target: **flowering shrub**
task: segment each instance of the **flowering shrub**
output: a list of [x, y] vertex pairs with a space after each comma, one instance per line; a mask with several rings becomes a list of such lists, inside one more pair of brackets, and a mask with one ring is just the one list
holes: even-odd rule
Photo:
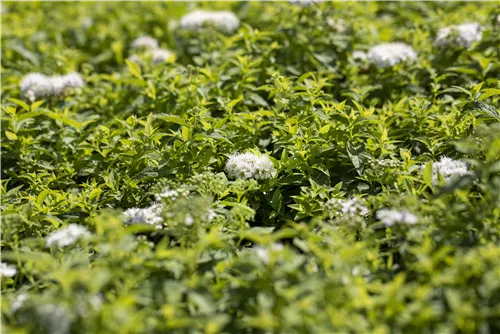
[[486, 333], [500, 333], [500, 49], [499, 7], [496, 2], [359, 2], [297, 1], [267, 2], [6, 2], [2, 3], [2, 129], [1, 247], [2, 331], [8, 333]]

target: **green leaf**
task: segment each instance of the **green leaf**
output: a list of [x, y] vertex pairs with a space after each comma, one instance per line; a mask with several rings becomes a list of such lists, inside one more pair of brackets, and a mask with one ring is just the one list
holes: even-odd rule
[[283, 197], [279, 188], [278, 188], [274, 191], [273, 196], [271, 202], [271, 206], [273, 207], [275, 211], [279, 213], [281, 209], [282, 205]]
[[497, 108], [482, 101], [474, 101], [467, 103], [464, 107], [464, 111], [477, 111], [488, 114], [488, 115], [497, 119], [499, 119], [500, 115]]
[[38, 205], [42, 205], [46, 197], [49, 193], [50, 191], [48, 189], [44, 189], [37, 197], [36, 202]]
[[319, 132], [320, 134], [324, 134], [328, 133], [329, 130], [331, 126], [331, 124], [328, 124], [320, 128]]
[[17, 120], [20, 121], [27, 119], [33, 118], [42, 115], [43, 115], [47, 112], [41, 111], [33, 111], [21, 115], [17, 117]]
[[39, 100], [41, 101], [36, 101], [31, 104], [30, 109], [31, 111], [35, 111], [38, 108], [46, 101], [42, 100]]
[[30, 111], [29, 105], [24, 102], [20, 100], [13, 98], [6, 99], [16, 104], [22, 108], [26, 111]]
[[170, 122], [185, 126], [187, 126], [187, 124], [184, 119], [180, 117], [175, 115], [163, 114], [157, 114], [159, 115], [155, 115], [155, 118], [168, 122]]
[[450, 93], [463, 93], [467, 95], [471, 98], [472, 98], [472, 94], [469, 91], [462, 87], [456, 86], [451, 86], [451, 88], [448, 88], [443, 90], [439, 92], [439, 94]]
[[135, 77], [142, 80], [143, 79], [142, 75], [142, 71], [140, 66], [136, 63], [126, 59], [125, 61], [128, 67], [130, 73]]
[[479, 98], [479, 100], [483, 100], [488, 98], [492, 96], [495, 96], [500, 95], [500, 89], [485, 89], [482, 91], [482, 95]]
[[188, 141], [190, 139], [191, 133], [190, 129], [186, 126], [183, 126], [182, 129], [182, 137], [184, 141]]
[[425, 167], [423, 173], [424, 182], [429, 186], [433, 185], [432, 184], [433, 169], [433, 165], [432, 162], [428, 162]]
[[6, 130], [5, 133], [5, 134], [7, 137], [9, 139], [13, 141], [18, 139], [17, 135], [14, 133], [10, 131]]
[[364, 167], [363, 160], [360, 155], [361, 151], [362, 153], [362, 148], [360, 147], [355, 147], [350, 143], [348, 143], [347, 148], [347, 152], [350, 159], [355, 168], [359, 175], [363, 175], [362, 174]]
[[73, 127], [78, 130], [82, 129], [80, 123], [75, 120], [69, 118], [61, 114], [60, 114], [53, 112], [46, 112], [45, 115], [55, 120], [61, 121], [62, 123]]

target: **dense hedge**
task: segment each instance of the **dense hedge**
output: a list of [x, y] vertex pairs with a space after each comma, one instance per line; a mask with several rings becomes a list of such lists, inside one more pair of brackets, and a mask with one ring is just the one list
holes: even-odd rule
[[[498, 107], [500, 98], [500, 11], [497, 2], [312, 2], [307, 5], [284, 2], [2, 2], [2, 200], [2, 331], [13, 333], [500, 333], [500, 132]], [[41, 98], [21, 91], [20, 82], [31, 71], [54, 77], [78, 71], [86, 84]], [[241, 22], [233, 32], [226, 18], [191, 31], [179, 22], [182, 16], [197, 9], [232, 11]], [[369, 49], [385, 42], [403, 42], [416, 53], [392, 66], [377, 68]], [[441, 28], [478, 21], [480, 38], [469, 45], [434, 43]], [[131, 47], [135, 38], [148, 34], [172, 53], [155, 56]]]

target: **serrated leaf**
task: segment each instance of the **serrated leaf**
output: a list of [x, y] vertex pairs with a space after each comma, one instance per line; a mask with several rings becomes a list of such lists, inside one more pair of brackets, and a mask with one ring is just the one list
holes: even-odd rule
[[500, 116], [500, 115], [497, 108], [482, 101], [474, 101], [468, 103], [464, 106], [464, 110], [467, 111], [479, 111], [487, 114], [499, 120]]

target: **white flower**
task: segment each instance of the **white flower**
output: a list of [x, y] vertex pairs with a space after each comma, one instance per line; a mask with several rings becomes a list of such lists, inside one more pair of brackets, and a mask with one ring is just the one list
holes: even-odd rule
[[258, 155], [251, 153], [242, 153], [238, 154], [232, 154], [226, 164], [225, 169], [229, 176], [233, 178], [238, 178], [249, 179], [253, 178], [257, 180], [262, 179], [268, 179], [274, 176], [276, 173], [273, 163], [266, 155]]
[[39, 73], [28, 73], [23, 79], [20, 84], [20, 89], [23, 95], [32, 95], [35, 97], [43, 97], [52, 95], [52, 85], [51, 81], [49, 77], [43, 74]]
[[20, 88], [23, 95], [27, 96], [30, 100], [34, 100], [35, 98], [61, 95], [66, 89], [73, 88], [83, 87], [85, 83], [81, 75], [75, 72], [71, 72], [70, 74], [64, 75], [47, 76], [39, 73], [31, 73], [25, 76], [20, 84]]
[[163, 63], [167, 61], [173, 54], [171, 51], [164, 49], [155, 49], [150, 51], [152, 61], [155, 65]]
[[65, 76], [60, 75], [56, 75], [49, 78], [51, 86], [51, 95], [58, 96], [56, 95], [60, 95], [63, 93], [66, 86]]
[[433, 171], [432, 180], [433, 184], [437, 184], [439, 180], [439, 174], [441, 174], [446, 182], [448, 182], [453, 179], [453, 177], [457, 176], [461, 176], [471, 174], [467, 167], [466, 163], [458, 160], [454, 160], [450, 158], [446, 157], [442, 157], [439, 162], [433, 163]]
[[85, 84], [84, 80], [80, 74], [76, 72], [72, 72], [63, 76], [64, 86], [66, 88], [80, 88], [84, 86]]
[[345, 217], [352, 218], [362, 216], [360, 217], [366, 216], [369, 212], [368, 208], [364, 205], [360, 199], [356, 198], [349, 199], [333, 199], [329, 200], [326, 204], [326, 208], [334, 212], [334, 215], [340, 217]]
[[192, 216], [188, 214], [187, 216], [186, 214], [185, 221], [186, 222], [184, 222], [186, 226], [191, 226], [194, 222], [194, 220]]
[[122, 213], [127, 217], [126, 224], [147, 224], [155, 226], [160, 229], [163, 222], [162, 212], [163, 214], [163, 205], [159, 203], [153, 203], [152, 205], [146, 208], [131, 208]]
[[47, 247], [50, 247], [54, 245], [58, 247], [64, 247], [72, 244], [82, 238], [86, 238], [90, 236], [89, 231], [85, 227], [75, 224], [70, 224], [66, 227], [52, 233], [46, 238]]
[[392, 67], [397, 64], [404, 61], [410, 60], [415, 60], [417, 56], [416, 52], [414, 51], [412, 47], [404, 43], [384, 43], [373, 47], [370, 49], [367, 55], [369, 62], [375, 64], [377, 67], [382, 68]]
[[479, 42], [482, 38], [482, 28], [480, 24], [476, 22], [472, 23], [468, 23], [452, 26], [446, 27], [439, 30], [436, 37], [435, 44], [440, 47], [445, 47], [450, 45], [454, 45], [460, 47], [470, 48], [474, 42]]
[[144, 35], [135, 39], [131, 44], [131, 48], [134, 49], [142, 48], [147, 49], [155, 49], [159, 47], [158, 42], [157, 40], [149, 36]]
[[204, 27], [208, 23], [214, 25], [218, 29], [225, 32], [229, 33], [233, 32], [238, 29], [240, 23], [239, 19], [236, 15], [231, 12], [227, 11], [204, 11], [198, 10], [190, 13], [182, 17], [180, 21], [180, 24], [182, 28], [193, 31]]
[[169, 199], [175, 201], [179, 195], [179, 192], [176, 190], [171, 190], [169, 187], [165, 188], [160, 193], [155, 195], [155, 197], [156, 201], [160, 201], [163, 199]]
[[356, 60], [360, 60], [364, 61], [367, 60], [367, 53], [362, 51], [357, 50], [359, 51], [354, 51], [352, 54], [352, 58]]
[[387, 226], [392, 226], [396, 223], [405, 223], [403, 224], [413, 225], [417, 223], [418, 219], [415, 215], [407, 211], [400, 211], [388, 209], [382, 209], [376, 212], [376, 218], [380, 220], [384, 224]]
[[28, 298], [28, 294], [26, 293], [21, 293], [15, 297], [11, 304], [11, 308], [14, 312], [21, 308], [24, 303]]
[[10, 265], [6, 263], [1, 262], [0, 265], [0, 276], [3, 277], [13, 277], [17, 272], [17, 270], [15, 266], [14, 265]]
[[322, 2], [322, 0], [290, 0], [288, 1], [290, 4], [302, 6], [303, 7], [307, 7]]

